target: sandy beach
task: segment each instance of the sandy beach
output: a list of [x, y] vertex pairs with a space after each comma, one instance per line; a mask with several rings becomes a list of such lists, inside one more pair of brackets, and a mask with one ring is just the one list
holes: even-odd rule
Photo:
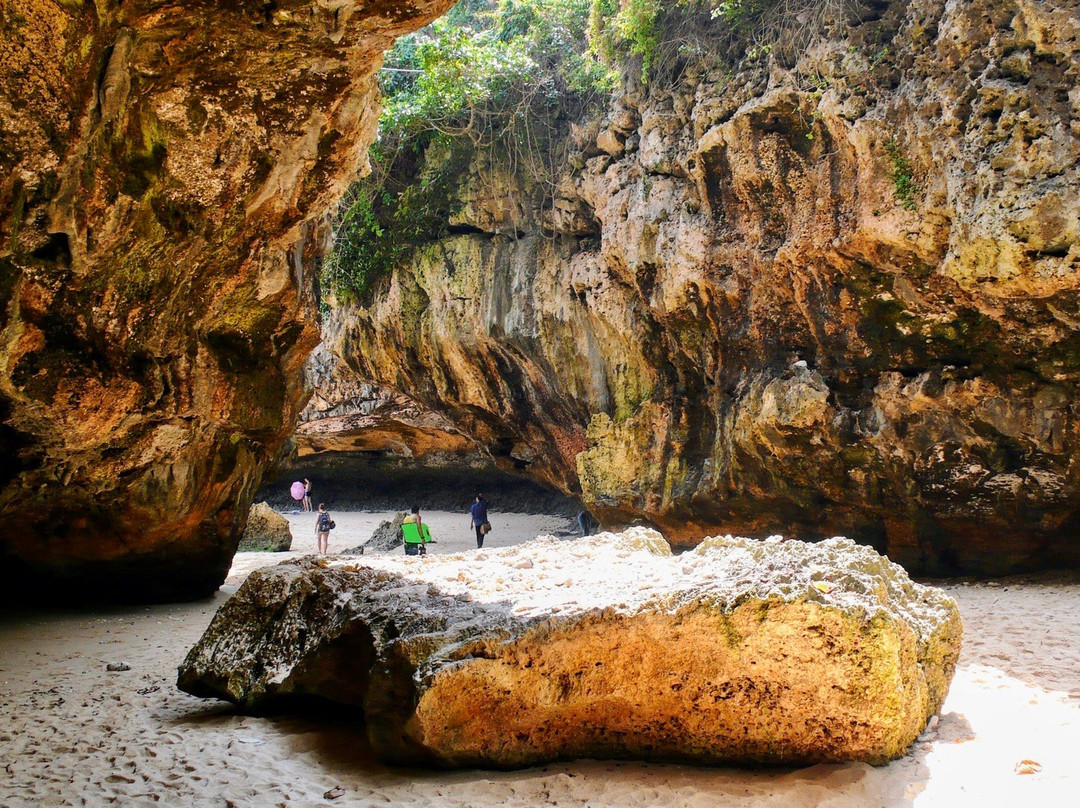
[[[966, 628], [961, 662], [939, 722], [929, 728], [905, 757], [881, 768], [858, 764], [819, 766], [795, 770], [746, 770], [628, 762], [582, 761], [511, 772], [471, 771], [441, 772], [383, 767], [370, 756], [361, 730], [339, 717], [243, 717], [228, 704], [197, 699], [175, 689], [176, 667], [224, 601], [254, 568], [315, 551], [314, 516], [290, 515], [294, 538], [292, 553], [240, 553], [226, 584], [212, 599], [188, 604], [102, 609], [81, 612], [28, 610], [3, 616], [0, 627], [0, 806], [205, 806], [267, 808], [275, 806], [630, 806], [831, 806], [1035, 806], [1053, 808], [1076, 805], [1080, 773], [1072, 758], [1080, 743], [1080, 584], [1063, 578], [983, 583], [944, 582], [943, 587], [958, 600]], [[493, 513], [488, 547], [504, 546], [571, 526], [566, 518]], [[425, 513], [437, 541], [431, 552], [457, 552], [476, 547], [466, 514]], [[332, 552], [361, 544], [387, 513], [335, 513]]]

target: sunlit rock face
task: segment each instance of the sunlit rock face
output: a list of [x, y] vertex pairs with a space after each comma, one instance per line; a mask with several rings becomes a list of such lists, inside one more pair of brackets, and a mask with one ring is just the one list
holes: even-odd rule
[[259, 494], [280, 507], [292, 504], [285, 493], [293, 480], [308, 478], [314, 482], [317, 498], [335, 509], [348, 508], [402, 510], [418, 503], [422, 508], [467, 511], [477, 493], [483, 493], [498, 511], [575, 515], [581, 510], [581, 502], [552, 487], [539, 485], [512, 465], [496, 464], [488, 452], [444, 415], [421, 404], [412, 396], [363, 381], [336, 354], [346, 309], [336, 308], [323, 320], [321, 345], [312, 353], [305, 369], [306, 384], [313, 392], [294, 435], [295, 457], [273, 478], [266, 480]]
[[305, 367], [305, 374], [312, 396], [302, 413], [295, 434], [296, 455], [303, 459], [326, 453], [380, 452], [397, 458], [453, 465], [486, 464], [490, 462], [473, 440], [463, 434], [443, 415], [422, 406], [405, 394], [370, 384], [358, 378], [333, 350], [339, 330], [342, 309], [338, 308], [323, 322], [322, 342], [311, 355]]
[[252, 505], [248, 517], [238, 548], [241, 551], [265, 551], [278, 552], [290, 550], [292, 541], [291, 529], [287, 519], [275, 511], [266, 502], [259, 502]]
[[196, 695], [227, 699], [254, 711], [282, 706], [295, 696], [314, 696], [361, 709], [373, 751], [386, 760], [414, 765], [515, 767], [579, 757], [785, 764], [856, 760], [880, 763], [902, 755], [944, 701], [960, 649], [962, 628], [956, 604], [941, 591], [912, 583], [902, 569], [868, 549], [841, 538], [816, 544], [724, 538], [708, 539], [692, 552], [674, 557], [658, 532], [639, 528], [568, 542], [545, 537], [513, 548], [414, 558], [387, 556], [317, 564], [309, 560], [258, 570], [222, 608], [180, 669], [179, 686]]
[[1080, 20], [1073, 6], [1030, 0], [916, 1], [868, 4], [860, 22], [809, 49], [790, 70], [775, 63], [731, 73], [684, 70], [676, 86], [629, 87], [600, 121], [573, 127], [570, 155], [554, 195], [479, 159], [461, 185], [457, 233], [400, 268], [367, 308], [355, 310], [338, 348], [358, 375], [393, 389], [410, 391], [501, 460], [576, 493], [608, 524], [646, 519], [679, 544], [713, 530], [822, 536], [841, 533], [869, 543], [920, 573], [1002, 572], [1080, 562], [1077, 393], [1080, 382], [1080, 92]]
[[84, 589], [104, 598], [165, 598], [203, 595], [222, 581], [263, 467], [276, 456], [305, 400], [300, 369], [318, 337], [310, 266], [325, 240], [317, 221], [365, 162], [378, 115], [373, 74], [393, 38], [424, 24], [451, 4], [448, 0], [393, 2], [294, 0], [229, 2], [6, 0], [0, 3], [0, 570], [14, 582], [52, 578], [69, 594]]

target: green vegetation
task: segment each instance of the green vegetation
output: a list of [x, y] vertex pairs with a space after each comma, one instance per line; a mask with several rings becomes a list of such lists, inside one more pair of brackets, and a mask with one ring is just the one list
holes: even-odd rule
[[593, 51], [609, 66], [618, 66], [627, 56], [640, 58], [642, 78], [646, 79], [658, 55], [662, 36], [660, 16], [662, 5], [660, 0], [594, 0], [590, 8], [589, 31]]
[[774, 52], [790, 59], [829, 22], [858, 4], [853, 0], [676, 0], [670, 3], [659, 0], [593, 0], [589, 31], [592, 51], [608, 66], [619, 72], [637, 65], [644, 83], [671, 79], [682, 64], [693, 59], [732, 64], [744, 58], [755, 58]]
[[894, 137], [887, 143], [885, 148], [890, 160], [892, 169], [892, 178], [894, 185], [894, 195], [904, 209], [913, 212], [917, 206], [916, 198], [920, 190], [915, 180], [911, 164], [902, 153], [897, 142]]
[[334, 249], [323, 263], [322, 285], [342, 298], [362, 299], [375, 281], [391, 272], [415, 248], [444, 236], [460, 201], [457, 197], [468, 169], [475, 171], [486, 165], [504, 165], [524, 179], [524, 186], [551, 191], [571, 122], [603, 109], [624, 75], [662, 88], [691, 60], [731, 62], [770, 50], [778, 42], [791, 49], [850, 0], [604, 0], [463, 0], [441, 20], [397, 42], [388, 54], [379, 80], [385, 100], [378, 141], [372, 149], [372, 174], [354, 184], [340, 210]]
[[341, 210], [334, 251], [323, 264], [323, 284], [344, 298], [362, 298], [374, 281], [387, 273], [416, 247], [444, 236], [459, 200], [454, 196], [473, 157], [486, 152], [537, 182], [553, 177], [570, 120], [599, 105], [613, 85], [613, 73], [589, 51], [586, 29], [592, 0], [464, 0], [442, 19], [415, 34], [400, 39], [388, 54], [380, 78], [384, 99], [379, 138], [371, 152], [372, 174], [352, 186]]
[[591, 0], [502, 0], [496, 3], [479, 0], [464, 0], [447, 15], [424, 30], [399, 40], [388, 54], [381, 78], [386, 103], [380, 129], [383, 139], [434, 131], [453, 136], [466, 136], [476, 144], [509, 129], [525, 135], [524, 120], [530, 113], [547, 117], [608, 87], [612, 76], [588, 51], [586, 29]]
[[[324, 263], [322, 273], [323, 284], [345, 298], [362, 297], [374, 281], [387, 274], [416, 247], [446, 236], [450, 217], [457, 211], [458, 203], [454, 196], [455, 180], [467, 166], [469, 151], [463, 144], [445, 136], [431, 138], [419, 155], [411, 148], [388, 164], [379, 165], [383, 155], [378, 150], [372, 159], [376, 169], [371, 176], [352, 185], [343, 204], [336, 230], [334, 251]], [[403, 174], [392, 178], [387, 170], [393, 166]]]

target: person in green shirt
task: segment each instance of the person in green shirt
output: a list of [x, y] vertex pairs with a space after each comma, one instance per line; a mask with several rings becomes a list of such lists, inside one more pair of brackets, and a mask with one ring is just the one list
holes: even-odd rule
[[418, 505], [413, 505], [411, 512], [403, 521], [402, 525], [416, 525], [416, 535], [418, 539], [410, 540], [409, 534], [413, 531], [405, 531], [405, 535], [404, 548], [407, 555], [426, 555], [427, 533], [421, 517], [420, 510]]

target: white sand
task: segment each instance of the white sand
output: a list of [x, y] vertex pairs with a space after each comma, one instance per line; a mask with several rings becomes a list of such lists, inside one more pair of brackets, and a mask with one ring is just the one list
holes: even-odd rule
[[[954, 584], [944, 587], [959, 600], [965, 623], [965, 650], [939, 725], [925, 734], [905, 758], [880, 768], [855, 764], [758, 771], [622, 762], [582, 761], [514, 772], [436, 772], [388, 768], [371, 759], [361, 733], [342, 720], [239, 716], [227, 704], [193, 698], [175, 690], [175, 669], [217, 609], [249, 570], [296, 554], [240, 554], [226, 586], [211, 600], [193, 604], [112, 609], [81, 613], [29, 611], [0, 619], [0, 806], [141, 805], [249, 807], [296, 806], [619, 806], [854, 807], [901, 806], [1052, 808], [1080, 805], [1080, 767], [1073, 761], [1080, 744], [1080, 585], [1071, 583]], [[494, 529], [485, 546], [500, 547], [567, 525], [566, 519], [492, 513]], [[465, 514], [425, 514], [438, 541], [432, 552], [460, 551], [476, 545]], [[385, 514], [333, 514], [339, 527], [331, 537], [331, 551], [361, 543]], [[292, 518], [297, 551], [314, 550], [314, 517], [306, 513]], [[1033, 774], [1016, 773], [1021, 760], [1036, 760], [1041, 770]], [[107, 672], [107, 663], [127, 662], [129, 671]], [[337, 787], [344, 795], [332, 800], [323, 796]]]

